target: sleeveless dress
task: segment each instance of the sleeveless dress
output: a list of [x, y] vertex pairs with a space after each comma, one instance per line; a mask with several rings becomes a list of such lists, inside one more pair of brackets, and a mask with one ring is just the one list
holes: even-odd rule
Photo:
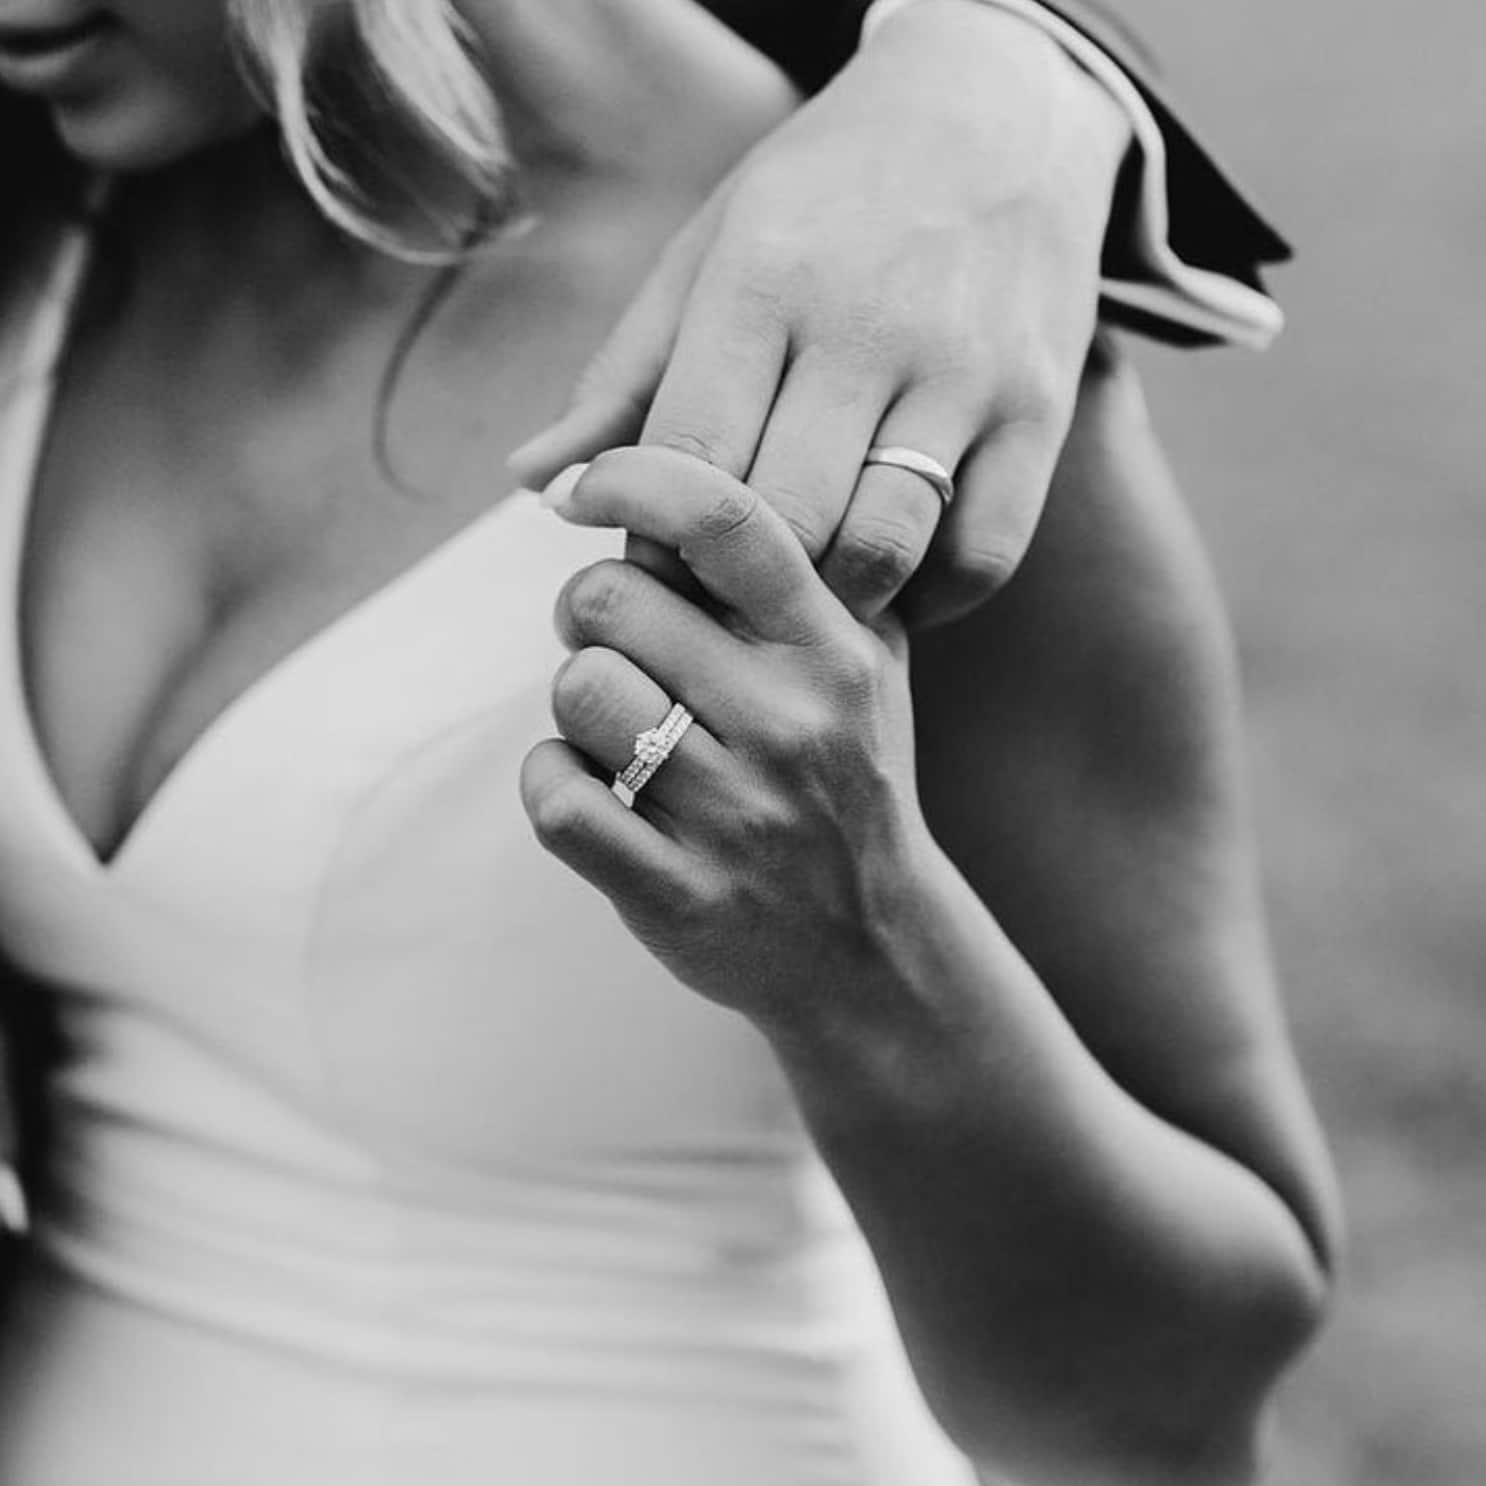
[[61, 803], [35, 737], [21, 671], [18, 596], [28, 508], [86, 243], [75, 234], [0, 340], [0, 946], [55, 1005], [61, 1050], [47, 1087], [54, 1151], [33, 1219], [38, 1258], [0, 1336], [0, 1481], [6, 1486], [724, 1486], [969, 1486], [975, 1475], [934, 1424], [911, 1377], [871, 1255], [806, 1135], [768, 1046], [748, 1024], [677, 985], [630, 937], [606, 902], [536, 845], [517, 796], [519, 761], [550, 728], [549, 684], [562, 654], [550, 621], [559, 584], [617, 540], [568, 528], [525, 493], [506, 499], [271, 668], [216, 720], [166, 780], [113, 859], [100, 861]]

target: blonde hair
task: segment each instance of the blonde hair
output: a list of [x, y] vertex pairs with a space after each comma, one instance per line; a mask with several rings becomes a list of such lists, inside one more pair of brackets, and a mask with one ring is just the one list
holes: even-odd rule
[[515, 175], [497, 100], [481, 70], [473, 37], [449, 0], [230, 0], [230, 13], [248, 73], [279, 122], [289, 157], [306, 188], [326, 216], [351, 235], [395, 256], [417, 261], [454, 262], [509, 221], [515, 209]]

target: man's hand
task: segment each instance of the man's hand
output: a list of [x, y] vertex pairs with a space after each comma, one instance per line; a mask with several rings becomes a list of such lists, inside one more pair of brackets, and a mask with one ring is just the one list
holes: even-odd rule
[[[696, 454], [763, 493], [797, 531], [830, 585], [858, 617], [872, 618], [901, 594], [914, 621], [950, 618], [988, 597], [1012, 574], [1032, 537], [1069, 420], [1095, 317], [1102, 241], [1130, 126], [1114, 101], [1031, 24], [971, 0], [924, 0], [889, 20], [835, 83], [753, 151], [678, 239], [596, 357], [564, 419], [512, 456], [513, 469], [527, 485], [542, 486], [567, 465], [636, 439]], [[958, 474], [959, 496], [948, 514], [926, 480], [896, 468], [862, 465], [871, 445], [911, 446]]]

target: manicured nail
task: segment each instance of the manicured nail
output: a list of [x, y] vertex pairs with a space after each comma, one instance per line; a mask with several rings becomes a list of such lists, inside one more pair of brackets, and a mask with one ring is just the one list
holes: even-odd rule
[[566, 511], [577, 485], [589, 467], [588, 463], [578, 463], [569, 466], [557, 475], [542, 491], [539, 498], [542, 506], [560, 515]]
[[18, 1177], [9, 1165], [0, 1165], [0, 1230], [18, 1234], [24, 1233], [29, 1225], [26, 1199]]

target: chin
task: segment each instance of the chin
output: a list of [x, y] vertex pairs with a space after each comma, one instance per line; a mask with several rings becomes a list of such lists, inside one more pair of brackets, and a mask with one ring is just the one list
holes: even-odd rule
[[53, 103], [52, 111], [56, 130], [65, 149], [87, 167], [108, 172], [133, 173], [153, 171], [248, 133], [263, 115], [245, 96], [208, 113], [164, 99], [138, 96]]

